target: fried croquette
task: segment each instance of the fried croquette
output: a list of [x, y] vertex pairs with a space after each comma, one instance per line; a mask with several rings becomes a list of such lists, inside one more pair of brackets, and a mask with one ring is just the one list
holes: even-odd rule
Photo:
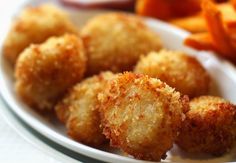
[[110, 70], [114, 72], [121, 72], [127, 70], [132, 70], [139, 58], [141, 54], [146, 54], [151, 51], [155, 50], [159, 50], [161, 47], [160, 40], [156, 33], [150, 30], [138, 17], [122, 13], [110, 13], [97, 16], [93, 18], [83, 27], [81, 31], [81, 35], [83, 36], [88, 56], [88, 66], [87, 75], [95, 74], [101, 71], [106, 70]]
[[56, 106], [56, 112], [60, 120], [66, 124], [68, 135], [74, 139], [85, 144], [92, 146], [98, 146], [102, 144], [106, 141], [105, 137], [102, 133], [102, 130], [100, 126], [101, 123], [98, 108], [98, 101], [97, 96], [99, 92], [103, 89], [105, 84], [106, 84], [107, 80], [111, 80], [115, 75], [110, 72], [105, 72], [95, 76], [88, 78], [74, 86], [67, 96]]
[[166, 83], [180, 92], [187, 95], [192, 98], [198, 96], [203, 95], [208, 93], [209, 91], [211, 80], [209, 75], [207, 72], [199, 62], [198, 60], [191, 56], [186, 55], [182, 52], [174, 51], [162, 50], [159, 52], [151, 52], [146, 56], [141, 58], [137, 64], [134, 70], [135, 73], [139, 73], [149, 75], [150, 77], [154, 77], [159, 79]]
[[186, 151], [194, 153], [205, 153], [215, 155], [221, 155], [229, 151], [232, 147], [236, 137], [236, 106], [227, 101], [223, 99], [218, 97], [208, 96], [202, 96], [192, 100], [190, 103], [190, 111], [186, 115], [186, 120], [185, 120], [179, 136], [176, 142], [180, 148]]
[[67, 34], [59, 37], [52, 37], [45, 42], [41, 44], [37, 44], [32, 45], [23, 51], [20, 56], [16, 63], [15, 76], [16, 80], [15, 87], [18, 94], [23, 100], [28, 105], [41, 111], [51, 111], [58, 99], [60, 99], [64, 94], [66, 90], [81, 80], [84, 74], [86, 66], [86, 61], [87, 59], [84, 52], [84, 48], [82, 40], [76, 36], [71, 34]]
[[41, 43], [45, 41], [52, 36], [58, 36], [62, 35], [66, 33], [71, 33], [76, 34], [77, 30], [75, 26], [70, 22], [69, 18], [65, 12], [49, 4], [45, 4], [38, 7], [29, 7], [22, 11], [22, 12], [16, 19], [13, 23], [11, 28], [5, 40], [3, 47], [3, 52], [5, 56], [13, 66], [15, 64], [18, 57], [21, 52], [32, 43]]
[[178, 134], [178, 132], [184, 119], [184, 112], [188, 111], [188, 99], [184, 97], [181, 97], [180, 93], [176, 91], [164, 83], [157, 79], [148, 77], [148, 76], [129, 73], [126, 73], [119, 75], [107, 85], [107, 91], [104, 91], [97, 96], [100, 102], [100, 111], [104, 135], [109, 138], [112, 146], [120, 148], [125, 152], [139, 159], [158, 161], [166, 157], [166, 153], [172, 146]]

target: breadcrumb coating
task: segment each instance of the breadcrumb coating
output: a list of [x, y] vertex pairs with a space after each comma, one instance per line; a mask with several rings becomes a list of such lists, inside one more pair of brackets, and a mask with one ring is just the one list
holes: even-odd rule
[[81, 33], [84, 39], [85, 44], [88, 55], [88, 75], [95, 74], [101, 71], [106, 70], [110, 70], [114, 72], [121, 72], [127, 70], [132, 70], [134, 65], [135, 65], [141, 55], [144, 55], [151, 51], [156, 50], [160, 50], [161, 46], [160, 40], [157, 34], [149, 29], [142, 21], [141, 19], [136, 16], [131, 15], [123, 13], [109, 13], [107, 14], [99, 15], [89, 20], [87, 24], [83, 27]]
[[15, 86], [17, 94], [23, 99], [23, 101], [33, 108], [43, 111], [52, 111], [53, 108], [58, 99], [59, 99], [63, 96], [67, 89], [71, 87], [82, 79], [85, 71], [87, 58], [85, 56], [83, 43], [81, 39], [74, 35], [68, 34], [60, 37], [53, 37], [49, 39], [45, 42], [41, 44], [35, 45], [37, 44], [32, 45], [22, 52], [16, 64], [15, 75], [16, 81]]
[[202, 95], [208, 94], [211, 82], [211, 78], [207, 72], [196, 58], [187, 55], [179, 51], [162, 50], [159, 52], [151, 52], [146, 56], [142, 57], [135, 67], [134, 72], [144, 74], [157, 78], [161, 80], [182, 93], [187, 95], [192, 98]]
[[98, 93], [102, 91], [107, 81], [112, 79], [115, 75], [110, 72], [105, 72], [98, 75], [88, 78], [74, 86], [72, 90], [71, 89], [69, 93], [62, 101], [57, 104], [56, 108], [56, 112], [59, 118], [62, 122], [66, 124], [68, 134], [74, 139], [82, 143], [92, 146], [97, 146], [101, 145], [106, 141], [105, 137], [102, 133], [102, 129], [100, 125], [101, 123], [98, 108], [98, 102], [97, 97]]
[[166, 157], [166, 153], [172, 146], [178, 134], [180, 128], [185, 117], [184, 114], [188, 109], [188, 97], [181, 97], [180, 93], [176, 91], [164, 83], [157, 79], [142, 75], [139, 75], [131, 73], [125, 73], [120, 75], [113, 80], [109, 82], [107, 91], [104, 91], [98, 95], [101, 104], [100, 111], [102, 122], [103, 132], [107, 138], [109, 138], [112, 146], [120, 148], [125, 152], [139, 159], [158, 161]]
[[190, 103], [190, 111], [186, 115], [186, 120], [185, 120], [179, 136], [176, 142], [180, 148], [188, 152], [195, 153], [205, 153], [215, 155], [221, 155], [229, 151], [232, 147], [236, 137], [236, 106], [225, 100], [219, 97], [207, 96], [202, 96], [194, 99]]
[[66, 33], [70, 33], [77, 34], [77, 30], [75, 26], [71, 23], [67, 14], [63, 11], [50, 4], [46, 4], [36, 7], [29, 7], [23, 10], [16, 18], [12, 24], [11, 28], [5, 40], [3, 47], [3, 52], [5, 56], [13, 66], [15, 64], [18, 57], [21, 52], [32, 43], [41, 43], [45, 41], [52, 36], [58, 36], [62, 35]]

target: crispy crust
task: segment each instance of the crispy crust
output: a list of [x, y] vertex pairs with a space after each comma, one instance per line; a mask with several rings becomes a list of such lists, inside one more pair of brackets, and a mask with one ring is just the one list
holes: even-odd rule
[[21, 54], [17, 62], [15, 72], [16, 83], [15, 84], [16, 91], [21, 98], [30, 106], [39, 110], [44, 111], [52, 111], [54, 105], [64, 94], [66, 90], [81, 80], [85, 71], [86, 65], [86, 56], [85, 56], [83, 44], [81, 39], [74, 35], [65, 35], [60, 37], [53, 37], [49, 39], [45, 42], [39, 45], [32, 45], [24, 51]]
[[180, 97], [180, 93], [176, 92], [164, 83], [156, 79], [147, 76], [130, 73], [125, 73], [120, 75], [109, 83], [106, 90], [98, 95], [101, 104], [100, 111], [102, 122], [103, 132], [107, 138], [109, 138], [112, 146], [120, 148], [124, 151], [138, 159], [158, 161], [165, 158], [167, 150], [171, 148], [184, 118], [184, 114], [182, 113], [188, 111], [188, 99]]
[[187, 55], [182, 52], [174, 51], [163, 50], [158, 53], [154, 52], [149, 53], [146, 57], [142, 57], [135, 67], [134, 72], [148, 75], [151, 77], [159, 78], [161, 80], [182, 93], [187, 95], [192, 98], [197, 96], [207, 94], [209, 90], [211, 81], [210, 76], [196, 58]]
[[221, 155], [229, 151], [232, 147], [236, 137], [236, 107], [229, 102], [223, 99], [218, 97], [207, 96], [203, 96], [198, 98], [193, 99], [190, 103], [190, 111], [186, 115], [186, 119], [182, 128], [179, 136], [176, 142], [183, 150], [194, 153], [205, 153], [215, 155]]
[[36, 7], [29, 7], [23, 10], [13, 23], [11, 28], [5, 40], [3, 47], [3, 52], [5, 56], [13, 66], [15, 64], [19, 54], [27, 47], [32, 43], [42, 43], [47, 39], [52, 36], [58, 36], [62, 35], [66, 33], [70, 33], [77, 34], [77, 30], [75, 26], [71, 23], [67, 14], [52, 5], [46, 4]]
[[56, 112], [58, 117], [62, 122], [66, 124], [68, 135], [74, 139], [85, 144], [96, 147], [101, 145], [106, 141], [105, 137], [102, 133], [102, 129], [100, 127], [100, 118], [98, 110], [98, 106], [97, 95], [104, 87], [107, 81], [108, 80], [113, 79], [115, 75], [110, 72], [106, 72], [99, 75], [88, 78], [80, 83], [79, 83], [72, 88], [67, 96], [61, 101], [57, 104], [56, 108]]
[[131, 70], [136, 63], [140, 56], [149, 52], [153, 50], [159, 50], [161, 47], [160, 41], [158, 36], [145, 25], [139, 18], [135, 16], [122, 13], [110, 13], [97, 16], [90, 20], [82, 29], [81, 33], [84, 39], [85, 44], [88, 56], [88, 75], [95, 74], [103, 70], [110, 70], [114, 72], [121, 72], [125, 70]]

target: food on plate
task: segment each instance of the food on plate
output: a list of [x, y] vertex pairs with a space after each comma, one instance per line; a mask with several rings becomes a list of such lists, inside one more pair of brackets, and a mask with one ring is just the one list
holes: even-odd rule
[[32, 43], [42, 43], [47, 39], [52, 36], [57, 36], [62, 35], [66, 33], [72, 33], [76, 34], [77, 30], [75, 26], [70, 22], [69, 18], [65, 12], [49, 4], [45, 4], [37, 7], [29, 7], [23, 10], [17, 18], [15, 19], [3, 45], [3, 52], [5, 56], [13, 66], [15, 64], [18, 57], [21, 52]]
[[66, 5], [75, 6], [79, 8], [92, 9], [100, 8], [105, 9], [103, 8], [113, 9], [128, 10], [132, 10], [134, 8], [135, 0], [60, 0]]
[[236, 27], [236, 21], [232, 21], [230, 22], [224, 23], [221, 12], [220, 11], [213, 2], [206, 0], [205, 0], [202, 5], [203, 11], [204, 16], [206, 20], [208, 29], [208, 33], [200, 33], [201, 36], [205, 34], [205, 38], [203, 41], [199, 35], [200, 34], [194, 34], [189, 37], [185, 40], [185, 44], [197, 49], [204, 50], [213, 50], [220, 54], [224, 57], [234, 62], [236, 62], [236, 58], [234, 54], [236, 53], [236, 47], [234, 35]]
[[188, 97], [181, 97], [181, 94], [159, 80], [154, 78], [151, 78], [145, 75], [130, 73], [125, 73], [117, 76], [116, 78], [109, 82], [106, 88], [103, 92], [98, 95], [98, 98], [101, 103], [100, 106], [100, 111], [103, 129], [103, 132], [108, 139], [110, 139], [111, 146], [120, 148], [125, 152], [139, 159], [158, 161], [166, 157], [166, 153], [172, 146], [178, 134], [180, 128], [185, 117], [184, 113], [188, 110]]
[[[77, 105], [79, 100], [80, 101], [85, 102], [90, 105], [91, 104], [95, 103], [96, 104], [90, 106], [92, 106], [96, 105], [97, 95], [98, 93], [105, 84], [107, 82], [108, 78], [113, 78], [111, 77], [115, 76], [112, 72], [106, 71], [94, 76], [86, 78], [80, 82], [70, 89], [69, 88], [69, 93], [66, 94], [63, 99], [60, 100], [55, 107], [57, 117], [62, 123], [66, 123], [67, 122], [70, 115], [71, 109], [69, 108], [73, 108], [83, 110], [87, 108], [84, 104], [82, 108], [80, 105]], [[88, 96], [85, 96], [86, 92]], [[80, 93], [83, 91], [83, 94]], [[89, 102], [86, 101], [91, 101]]]
[[132, 70], [134, 65], [135, 65], [141, 55], [153, 50], [160, 50], [161, 46], [160, 40], [156, 33], [152, 31], [143, 23], [141, 19], [135, 16], [123, 13], [109, 13], [94, 17], [83, 27], [81, 33], [84, 39], [86, 49], [88, 56], [88, 67], [87, 74], [90, 75], [98, 73], [104, 70], [110, 70], [114, 72], [121, 72], [127, 70]]
[[235, 10], [236, 8], [236, 0], [230, 0], [234, 8]]
[[236, 21], [236, 13], [233, 3], [228, 3], [230, 2], [226, 3], [215, 4], [218, 10], [221, 12], [223, 21], [227, 23], [228, 22]]
[[137, 0], [136, 5], [136, 13], [140, 15], [153, 17], [166, 20], [177, 17], [181, 17], [191, 15], [196, 13], [201, 10], [200, 4], [201, 6], [201, 0], [156, 0]]
[[15, 86], [17, 94], [21, 97], [23, 101], [33, 108], [35, 108], [41, 111], [52, 111], [54, 105], [61, 96], [63, 96], [66, 90], [81, 80], [84, 74], [86, 66], [86, 57], [84, 52], [84, 48], [82, 40], [75, 35], [68, 34], [58, 37], [52, 37], [48, 39], [48, 40], [41, 44], [35, 44], [31, 45], [22, 52], [19, 57], [16, 64], [15, 75], [16, 81]]
[[[143, 22], [141, 17], [125, 13], [112, 12], [99, 15], [89, 20], [78, 32], [75, 26], [71, 23], [67, 14], [51, 5], [47, 4], [36, 7], [29, 7], [20, 14], [12, 26], [3, 45], [3, 53], [8, 61], [15, 66], [15, 92], [23, 102], [43, 115], [56, 116], [66, 128], [68, 136], [81, 143], [97, 148], [101, 147], [109, 141], [111, 146], [119, 149], [126, 154], [138, 159], [154, 161], [159, 161], [166, 158], [166, 154], [176, 142], [183, 150], [194, 153], [204, 153], [216, 155], [220, 155], [229, 151], [236, 140], [236, 106], [221, 98], [210, 96], [201, 96], [208, 94], [211, 86], [211, 77], [197, 59], [183, 52], [163, 49], [159, 36]], [[191, 35], [185, 40], [185, 44], [199, 49], [216, 51], [228, 58], [232, 59], [236, 50], [236, 45], [234, 33], [236, 32], [236, 13], [233, 6], [236, 1], [232, 0], [231, 3], [216, 4], [207, 0], [184, 0], [180, 1], [174, 0], [137, 0], [137, 12], [141, 15], [149, 15], [166, 20], [184, 28], [200, 33]], [[186, 15], [193, 15], [184, 19], [176, 18]], [[201, 1], [203, 11], [199, 12], [199, 5]], [[189, 96], [192, 100], [189, 106]]]
[[169, 22], [174, 25], [181, 28], [193, 33], [206, 32], [207, 30], [206, 22], [205, 21], [203, 16], [201, 15], [203, 14], [197, 14], [197, 15], [181, 18], [179, 18], [171, 19]]
[[74, 86], [67, 96], [56, 106], [56, 111], [59, 119], [66, 124], [67, 129], [70, 136], [78, 141], [92, 146], [96, 146], [100, 145], [105, 141], [105, 137], [102, 134], [102, 130], [100, 127], [100, 118], [98, 115], [98, 106], [97, 95], [103, 88], [106, 83], [106, 81], [111, 79], [115, 76], [110, 72], [106, 72], [92, 77], [88, 78]]
[[220, 12], [212, 2], [208, 1], [203, 1], [206, 3], [203, 3], [203, 11], [205, 18], [207, 22], [209, 33], [211, 37], [213, 46], [221, 53], [226, 56], [231, 57], [235, 51], [235, 48], [234, 48], [229, 36], [227, 33], [227, 29], [225, 29], [224, 24], [222, 20], [222, 16]]
[[110, 72], [105, 72], [95, 76], [86, 79], [80, 83], [79, 83], [72, 88], [69, 93], [56, 107], [56, 112], [60, 120], [66, 124], [67, 131], [69, 135], [74, 139], [85, 144], [92, 146], [98, 146], [104, 143], [106, 139], [102, 133], [102, 129], [100, 126], [101, 123], [98, 108], [98, 101], [97, 97], [98, 93], [102, 91], [107, 81], [112, 79], [115, 75]]
[[[191, 16], [180, 18], [171, 19], [169, 22], [179, 27], [189, 31], [193, 33], [207, 32], [208, 31], [207, 26], [206, 19], [205, 21], [204, 14], [201, 12]], [[231, 24], [231, 23], [236, 21], [236, 12], [233, 7], [232, 4], [228, 3], [218, 3], [220, 4], [216, 4], [217, 9], [221, 12], [222, 16], [222, 19], [224, 23], [229, 24], [227, 23]]]
[[159, 52], [151, 52], [146, 56], [142, 57], [135, 67], [134, 72], [143, 74], [147, 75], [151, 77], [157, 78], [179, 91], [183, 94], [185, 94], [192, 98], [198, 96], [203, 95], [208, 93], [210, 86], [211, 80], [209, 75], [197, 59], [184, 53], [179, 51], [162, 50]]
[[208, 96], [202, 96], [192, 100], [190, 103], [190, 111], [186, 113], [186, 118], [185, 120], [179, 136], [178, 135], [177, 143], [179, 147], [186, 151], [194, 153], [205, 153], [215, 155], [221, 155], [229, 151], [232, 147], [236, 137], [236, 106], [227, 101], [223, 99], [218, 97]]
[[211, 50], [218, 51], [214, 48], [216, 47], [212, 44], [211, 37], [207, 32], [203, 32], [203, 33], [194, 34], [190, 35], [185, 39], [184, 43], [189, 46], [192, 47], [193, 47], [199, 50]]

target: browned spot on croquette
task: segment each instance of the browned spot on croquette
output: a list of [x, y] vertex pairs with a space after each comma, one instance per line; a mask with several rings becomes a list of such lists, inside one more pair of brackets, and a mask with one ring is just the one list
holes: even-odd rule
[[110, 139], [110, 143], [112, 146], [120, 148], [124, 151], [136, 158], [141, 159], [158, 161], [166, 156], [165, 154], [172, 146], [177, 136], [184, 117], [183, 113], [188, 110], [188, 101], [183, 99], [179, 93], [164, 83], [157, 79], [146, 76], [145, 75], [129, 73], [125, 73], [119, 75], [108, 84], [106, 89], [102, 92], [98, 96], [101, 103], [100, 110], [103, 128], [103, 132], [106, 137]]
[[158, 36], [145, 25], [139, 17], [132, 15], [121, 13], [109, 13], [97, 16], [88, 21], [88, 22], [82, 29], [81, 33], [84, 41], [88, 56], [88, 69], [87, 74], [92, 75], [104, 70], [110, 70], [114, 72], [119, 72], [131, 70], [138, 60], [141, 55], [144, 55], [153, 50], [159, 50], [161, 47], [160, 41]]
[[74, 35], [69, 34], [59, 37], [53, 37], [49, 39], [45, 42], [41, 44], [37, 45], [32, 45], [22, 52], [17, 62], [15, 72], [16, 81], [15, 85], [17, 94], [22, 98], [25, 103], [32, 107], [41, 111], [52, 111], [55, 104], [64, 94], [66, 90], [81, 80], [84, 74], [86, 66], [86, 57], [84, 51], [83, 43], [80, 38]]
[[190, 103], [190, 111], [186, 115], [186, 120], [185, 120], [179, 136], [178, 135], [177, 143], [183, 150], [194, 153], [205, 153], [215, 155], [221, 155], [229, 151], [232, 147], [236, 137], [236, 107], [229, 102], [223, 99], [218, 97], [208, 96], [200, 96], [202, 97], [194, 98]]
[[76, 27], [70, 22], [69, 18], [65, 12], [49, 4], [45, 4], [37, 7], [29, 7], [23, 10], [20, 14], [14, 21], [8, 34], [4, 42], [3, 47], [3, 54], [9, 61], [13, 65], [15, 65], [17, 59], [20, 53], [31, 44], [40, 43], [46, 41], [49, 37], [54, 36], [59, 36], [68, 33], [78, 34]]
[[137, 64], [134, 70], [135, 73], [139, 73], [147, 75], [157, 78], [161, 80], [182, 93], [187, 95], [192, 98], [201, 95], [207, 94], [210, 88], [211, 80], [209, 75], [197, 59], [191, 56], [186, 55], [182, 52], [176, 51], [163, 50], [159, 52], [151, 52], [146, 56], [141, 58]]
[[57, 104], [55, 109], [58, 117], [62, 122], [66, 124], [67, 131], [69, 136], [78, 141], [85, 144], [92, 146], [97, 146], [95, 147], [102, 145], [106, 141], [105, 137], [102, 133], [102, 128], [100, 127], [101, 121], [100, 123], [99, 108], [99, 103], [97, 99], [97, 95], [103, 90], [108, 80], [110, 80], [116, 76], [109, 72], [105, 72], [98, 75], [88, 78], [74, 86], [64, 98], [64, 99]]

